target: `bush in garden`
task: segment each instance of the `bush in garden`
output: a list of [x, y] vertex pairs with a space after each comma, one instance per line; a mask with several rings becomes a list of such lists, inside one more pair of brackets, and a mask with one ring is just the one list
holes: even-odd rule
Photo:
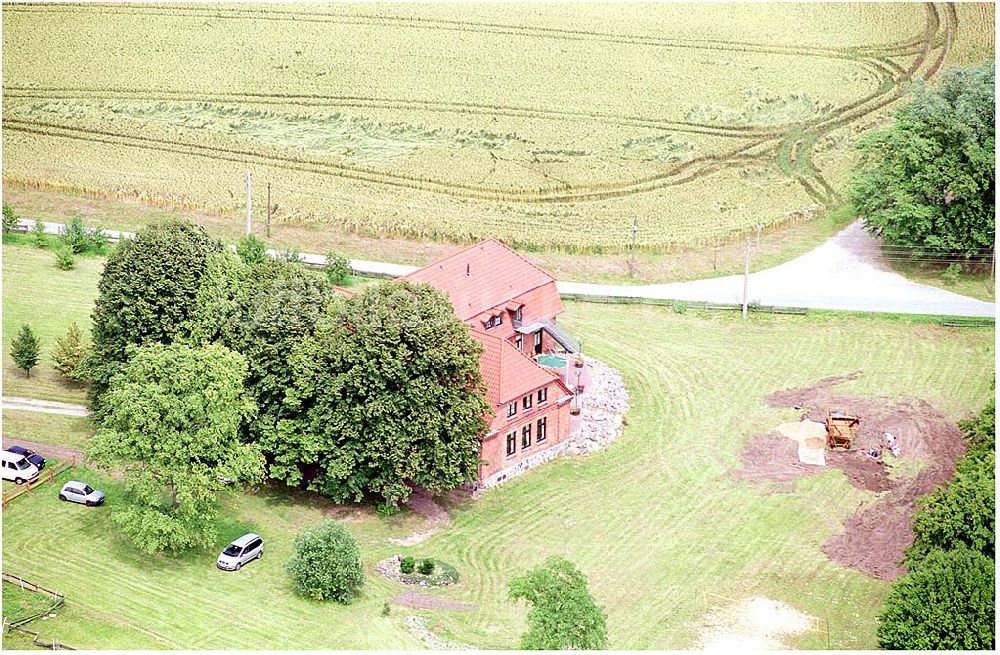
[[352, 535], [341, 525], [332, 521], [328, 521], [299, 535], [295, 541], [295, 553], [286, 566], [298, 592], [316, 600], [331, 600], [344, 604], [349, 604], [363, 584], [364, 577], [358, 544]]
[[410, 574], [414, 572], [415, 566], [415, 562], [414, 558], [409, 556], [403, 558], [400, 563], [400, 568], [401, 572], [405, 574]]
[[435, 565], [433, 560], [428, 558], [421, 561], [419, 568], [419, 573], [425, 575], [429, 575], [434, 572]]

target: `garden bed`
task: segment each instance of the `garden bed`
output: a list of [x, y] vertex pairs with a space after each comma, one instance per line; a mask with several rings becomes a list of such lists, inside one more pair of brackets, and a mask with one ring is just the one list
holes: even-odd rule
[[[455, 567], [441, 560], [428, 558], [434, 563], [434, 567], [430, 574], [419, 573], [419, 567], [408, 573], [404, 573], [401, 568], [404, 557], [399, 554], [380, 561], [376, 566], [377, 570], [383, 575], [407, 585], [426, 587], [443, 587], [458, 581], [459, 575]], [[415, 559], [417, 568], [424, 559]]]

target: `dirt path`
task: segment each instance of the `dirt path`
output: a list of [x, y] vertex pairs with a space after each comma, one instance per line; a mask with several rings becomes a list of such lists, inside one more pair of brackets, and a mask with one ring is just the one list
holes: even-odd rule
[[83, 451], [81, 450], [46, 444], [9, 437], [5, 435], [2, 438], [2, 444], [4, 449], [12, 445], [20, 446], [34, 451], [45, 457], [51, 457], [61, 461], [72, 462], [74, 458], [79, 463], [83, 463], [86, 459]]
[[19, 397], [2, 396], [2, 407], [6, 409], [85, 417], [90, 415], [91, 411], [86, 407], [81, 405]]
[[450, 522], [450, 516], [446, 510], [435, 502], [432, 495], [427, 490], [418, 487], [413, 490], [406, 504], [414, 512], [426, 518], [426, 529], [412, 534], [402, 539], [389, 538], [390, 542], [396, 545], [409, 546], [420, 544], [435, 535], [446, 525]]
[[475, 605], [453, 601], [418, 592], [405, 592], [392, 598], [393, 602], [399, 604], [420, 609], [443, 609], [467, 611], [471, 611], [475, 609]]

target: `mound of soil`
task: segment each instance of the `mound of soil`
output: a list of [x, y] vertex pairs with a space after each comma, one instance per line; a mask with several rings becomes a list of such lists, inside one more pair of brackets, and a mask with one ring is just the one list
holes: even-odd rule
[[[879, 503], [846, 520], [844, 533], [831, 538], [822, 546], [825, 554], [841, 565], [863, 571], [877, 578], [891, 580], [906, 572], [900, 561], [913, 540], [911, 518], [918, 497], [931, 492], [935, 486], [949, 482], [954, 475], [955, 460], [964, 453], [966, 445], [960, 430], [937, 409], [922, 400], [912, 399], [900, 400], [833, 393], [832, 387], [858, 377], [861, 371], [849, 375], [827, 378], [807, 388], [778, 391], [765, 399], [769, 406], [803, 408], [803, 419], [825, 421], [827, 408], [841, 410], [860, 419], [859, 431], [852, 451], [827, 451], [826, 464], [842, 469], [853, 487], [882, 494]], [[814, 474], [823, 468], [798, 463], [796, 442], [778, 435], [755, 435], [742, 454], [743, 470], [734, 472], [735, 477], [755, 482], [771, 482], [781, 489], [791, 489], [797, 477]], [[896, 437], [902, 459], [922, 459], [928, 466], [912, 480], [891, 480], [884, 464], [865, 454], [872, 448], [881, 448], [882, 433], [888, 431]]]

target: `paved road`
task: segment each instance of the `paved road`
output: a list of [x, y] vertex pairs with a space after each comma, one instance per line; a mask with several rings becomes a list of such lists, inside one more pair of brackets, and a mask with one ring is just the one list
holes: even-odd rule
[[91, 412], [86, 406], [59, 402], [17, 397], [2, 396], [2, 405], [3, 409], [28, 411], [84, 417], [89, 416]]
[[[938, 288], [915, 283], [892, 271], [882, 258], [878, 242], [867, 235], [857, 221], [815, 249], [791, 261], [750, 275], [748, 289], [749, 301], [767, 305], [824, 309], [983, 317], [995, 317], [995, 304], [966, 297]], [[743, 277], [739, 275], [677, 283], [646, 285], [609, 285], [559, 281], [557, 287], [561, 293], [588, 296], [614, 296], [726, 304], [741, 303], [743, 296]], [[412, 272], [416, 267], [364, 260], [351, 260], [350, 264], [358, 273], [396, 277]], [[325, 265], [325, 256], [313, 254], [302, 254], [303, 261], [316, 265]], [[133, 233], [105, 230], [112, 239], [133, 238]], [[63, 226], [56, 223], [44, 223], [47, 232], [58, 233]], [[23, 225], [34, 226], [34, 221], [22, 220]], [[279, 254], [268, 250], [271, 257]]]

